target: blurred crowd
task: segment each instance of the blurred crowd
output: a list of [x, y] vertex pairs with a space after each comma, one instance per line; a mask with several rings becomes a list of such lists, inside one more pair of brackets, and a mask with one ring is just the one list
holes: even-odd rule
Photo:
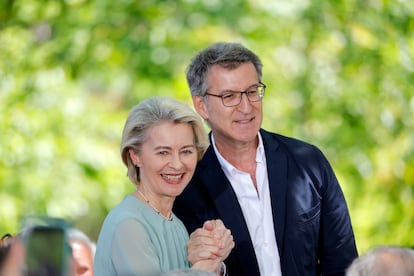
[[7, 233], [2, 236], [0, 243], [0, 276], [53, 276], [57, 275], [80, 276], [94, 276], [93, 263], [96, 244], [84, 232], [79, 229], [72, 227], [62, 219], [46, 217], [37, 217], [24, 225], [19, 233], [14, 235]]
[[[21, 232], [15, 235], [7, 233], [2, 236], [0, 243], [0, 276], [21, 276], [25, 275], [36, 276], [60, 275], [77, 276], [94, 276], [93, 262], [96, 244], [81, 230], [72, 227], [42, 223], [23, 228]], [[406, 247], [389, 245], [377, 246], [355, 259], [346, 272], [346, 276], [366, 276], [370, 275], [385, 276], [409, 276], [414, 275], [414, 249]], [[172, 271], [164, 275], [212, 275], [206, 272], [189, 269], [178, 271]], [[46, 218], [42, 218], [43, 223]]]

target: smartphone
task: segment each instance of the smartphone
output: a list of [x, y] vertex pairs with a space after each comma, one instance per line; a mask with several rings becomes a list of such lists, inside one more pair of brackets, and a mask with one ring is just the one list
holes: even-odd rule
[[27, 258], [26, 262], [27, 266], [27, 276], [54, 275], [63, 275], [62, 269], [65, 264], [64, 255], [63, 255], [65, 243], [65, 234], [63, 229], [47, 227], [34, 227], [32, 230], [28, 239], [27, 250]]
[[59, 220], [48, 218], [42, 218], [42, 220], [27, 220], [31, 223], [26, 223], [26, 225], [30, 225], [26, 228], [26, 276], [67, 276], [69, 259], [71, 255], [70, 247], [67, 239], [66, 226]]

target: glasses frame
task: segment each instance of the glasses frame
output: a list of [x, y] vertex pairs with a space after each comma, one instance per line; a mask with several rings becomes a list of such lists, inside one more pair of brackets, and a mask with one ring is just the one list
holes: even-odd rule
[[[246, 90], [244, 91], [224, 91], [221, 93], [239, 93], [240, 95], [239, 102], [236, 104], [231, 105], [227, 105], [224, 103], [224, 99], [225, 95], [214, 94], [206, 92], [204, 95], [205, 96], [212, 96], [221, 98], [222, 102], [222, 104], [226, 107], [233, 107], [238, 105], [241, 103], [243, 94], [246, 94], [246, 96], [249, 102], [258, 102], [262, 100], [262, 99], [265, 95], [266, 86], [264, 83], [260, 82], [258, 84], [252, 85]], [[263, 92], [261, 93], [257, 92], [259, 93], [259, 99], [257, 100], [251, 100], [248, 95], [249, 90], [253, 88], [254, 87], [256, 87], [258, 90], [261, 86]]]

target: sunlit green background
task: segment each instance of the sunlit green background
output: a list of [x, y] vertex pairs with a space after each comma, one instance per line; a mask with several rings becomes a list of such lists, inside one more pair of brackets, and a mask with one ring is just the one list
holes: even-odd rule
[[414, 246], [414, 2], [410, 0], [372, 0], [368, 1], [346, 0], [253, 0], [249, 1], [191, 0], [65, 0], [1, 0], [0, 8], [0, 233], [17, 232], [23, 214], [40, 214], [63, 217], [96, 239], [102, 222], [108, 211], [132, 190], [119, 154], [120, 134], [129, 109], [142, 99], [152, 95], [169, 95], [191, 104], [191, 98], [186, 85], [184, 71], [190, 59], [199, 50], [214, 41], [234, 41], [242, 43], [260, 55], [264, 64], [264, 82], [268, 87], [264, 102], [264, 127], [272, 131], [299, 138], [317, 145], [326, 154], [337, 174], [348, 201], [360, 253], [380, 243]]

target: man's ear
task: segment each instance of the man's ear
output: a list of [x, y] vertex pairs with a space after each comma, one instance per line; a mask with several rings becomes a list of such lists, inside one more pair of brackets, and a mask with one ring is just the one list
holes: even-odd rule
[[204, 120], [208, 119], [208, 111], [206, 105], [204, 101], [204, 97], [202, 96], [192, 96], [193, 103], [194, 107], [197, 112]]

